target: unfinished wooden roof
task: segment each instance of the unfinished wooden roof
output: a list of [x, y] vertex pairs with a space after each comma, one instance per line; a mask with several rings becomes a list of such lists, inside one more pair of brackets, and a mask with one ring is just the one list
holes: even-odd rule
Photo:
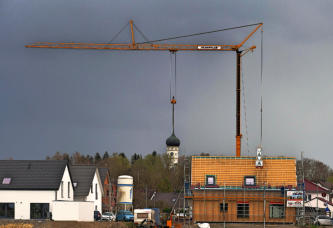
[[216, 183], [219, 187], [227, 186], [226, 187], [244, 187], [244, 176], [255, 176], [257, 186], [269, 186], [273, 187], [286, 186], [290, 185], [294, 187], [297, 186], [296, 169], [296, 158], [288, 157], [264, 157], [263, 160], [264, 163], [263, 168], [256, 168], [255, 163], [257, 157], [237, 157], [215, 156], [192, 156], [191, 183], [193, 185], [205, 186], [206, 175], [215, 175]]

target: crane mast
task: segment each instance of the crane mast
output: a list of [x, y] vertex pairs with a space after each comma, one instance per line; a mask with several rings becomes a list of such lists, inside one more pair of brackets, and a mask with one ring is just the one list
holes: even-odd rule
[[[84, 49], [107, 50], [119, 50], [142, 51], [195, 51], [235, 51], [236, 55], [236, 156], [241, 157], [241, 140], [242, 136], [241, 131], [241, 57], [249, 51], [252, 51], [257, 47], [255, 46], [241, 50], [243, 46], [258, 29], [262, 29], [263, 23], [252, 24], [233, 28], [225, 29], [224, 30], [254, 26], [256, 27], [243, 39], [241, 43], [234, 45], [218, 44], [214, 45], [196, 44], [157, 44], [156, 41], [150, 41], [139, 43], [135, 42], [134, 24], [132, 20], [129, 21], [131, 34], [131, 43], [124, 44], [108, 43], [93, 43], [59, 42], [38, 42], [27, 45], [24, 46], [27, 48], [50, 48], [73, 49]], [[199, 33], [194, 35], [200, 35], [205, 33]], [[217, 33], [218, 31], [212, 31]]]

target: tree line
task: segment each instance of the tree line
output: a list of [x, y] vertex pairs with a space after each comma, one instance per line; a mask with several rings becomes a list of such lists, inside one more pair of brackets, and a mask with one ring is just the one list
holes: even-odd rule
[[[155, 192], [179, 192], [183, 188], [184, 172], [184, 162], [185, 158], [190, 159], [184, 156], [180, 156], [178, 165], [170, 169], [170, 159], [165, 153], [159, 154], [155, 151], [144, 156], [135, 153], [129, 158], [123, 153], [114, 153], [110, 154], [106, 151], [102, 155], [98, 152], [92, 155], [88, 154], [84, 155], [78, 152], [71, 154], [57, 152], [52, 156], [45, 157], [49, 160], [67, 160], [72, 164], [78, 164], [95, 165], [98, 167], [105, 167], [109, 169], [110, 176], [113, 183], [116, 183], [118, 175], [129, 175], [133, 177], [135, 185], [134, 194], [136, 195], [134, 204], [138, 207], [145, 207], [145, 200], [146, 196], [150, 197]], [[304, 172], [304, 178], [317, 183], [320, 182], [329, 182], [333, 183], [333, 170], [327, 165], [320, 161], [308, 158], [303, 159], [303, 165], [301, 160], [296, 160], [296, 170], [298, 179], [301, 183]], [[201, 156], [210, 156], [206, 153], [202, 153]]]
[[[181, 156], [179, 159], [179, 165], [173, 169], [169, 169], [170, 164], [170, 160], [166, 154], [159, 154], [155, 151], [144, 156], [134, 153], [129, 160], [124, 153], [113, 153], [110, 155], [107, 151], [102, 155], [98, 152], [93, 155], [84, 155], [76, 152], [71, 155], [64, 153], [57, 152], [52, 156], [47, 156], [46, 160], [67, 160], [72, 164], [88, 164], [95, 165], [99, 167], [108, 167], [111, 177], [112, 178], [116, 178], [120, 175], [132, 175], [136, 184], [144, 186], [149, 185], [157, 190], [165, 192], [176, 191], [180, 189], [179, 185], [181, 185], [183, 181], [183, 162], [185, 157]], [[296, 168], [298, 178], [302, 178], [304, 172], [304, 178], [314, 182], [324, 182], [332, 180], [333, 183], [333, 171], [331, 167], [318, 160], [308, 158], [304, 158], [303, 161], [297, 159]], [[209, 156], [209, 153], [201, 153], [200, 156]]]
[[[135, 153], [129, 158], [123, 153], [114, 153], [110, 154], [106, 151], [104, 154], [96, 153], [93, 155], [84, 155], [78, 152], [73, 153], [72, 155], [65, 153], [56, 152], [53, 156], [46, 157], [47, 160], [68, 160], [71, 164], [90, 165], [95, 165], [98, 167], [105, 167], [109, 169], [111, 180], [111, 182], [116, 183], [118, 175], [128, 175], [132, 176], [135, 184], [134, 193], [135, 206], [144, 208], [146, 202], [145, 200], [146, 196], [151, 197], [154, 192], [178, 192], [182, 190], [183, 186], [183, 177], [184, 170], [183, 166], [185, 157], [180, 155], [178, 165], [170, 168], [171, 160], [165, 153], [159, 154], [155, 151], [144, 156]], [[162, 208], [163, 208], [163, 205], [158, 205]]]

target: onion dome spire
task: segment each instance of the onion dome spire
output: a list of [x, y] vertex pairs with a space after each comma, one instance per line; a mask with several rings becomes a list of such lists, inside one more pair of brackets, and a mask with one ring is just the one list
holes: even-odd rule
[[175, 136], [174, 129], [175, 128], [174, 125], [175, 120], [174, 115], [174, 107], [176, 103], [176, 100], [174, 96], [173, 96], [170, 103], [172, 104], [172, 134], [166, 141], [166, 145], [169, 146], [175, 146], [179, 147], [180, 145], [180, 140]]

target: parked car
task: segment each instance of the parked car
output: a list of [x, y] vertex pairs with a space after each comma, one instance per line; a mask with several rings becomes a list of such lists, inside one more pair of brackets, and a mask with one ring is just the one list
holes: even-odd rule
[[104, 212], [101, 216], [101, 220], [114, 221], [116, 220], [116, 216], [111, 212]]
[[101, 213], [99, 211], [95, 210], [94, 213], [94, 219], [95, 221], [99, 221], [101, 218]]
[[319, 215], [318, 217], [317, 215], [314, 221], [314, 224], [317, 225], [333, 225], [332, 221], [330, 217], [325, 215]]
[[130, 211], [125, 210], [122, 210], [118, 211], [118, 212], [116, 216], [116, 221], [134, 221], [134, 216], [132, 212]]

